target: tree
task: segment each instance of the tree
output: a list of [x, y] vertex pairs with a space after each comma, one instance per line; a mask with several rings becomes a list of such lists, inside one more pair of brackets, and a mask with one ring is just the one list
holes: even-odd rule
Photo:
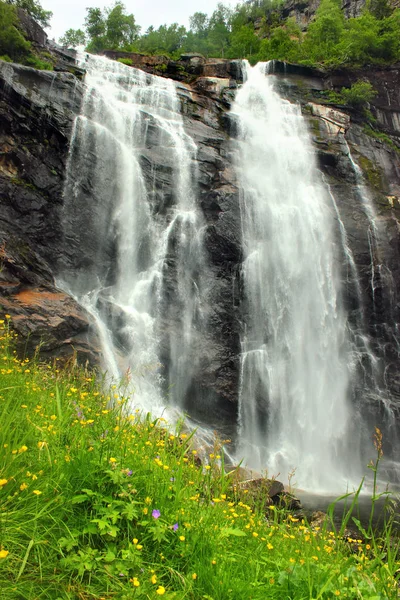
[[319, 63], [324, 62], [332, 64], [340, 64], [343, 60], [340, 55], [341, 51], [339, 47], [345, 29], [344, 20], [344, 16], [337, 0], [322, 0], [320, 5], [316, 13], [315, 21], [310, 24], [307, 31], [303, 48], [307, 61], [313, 63]]
[[87, 8], [87, 15], [85, 21], [85, 26], [89, 39], [88, 50], [95, 52], [102, 50], [106, 48], [115, 49], [131, 48], [132, 44], [138, 39], [140, 28], [136, 23], [135, 18], [133, 14], [126, 14], [126, 10], [122, 1], [117, 0], [113, 6], [103, 11], [99, 8]]
[[229, 51], [229, 56], [232, 58], [242, 58], [257, 54], [260, 46], [260, 38], [255, 34], [254, 29], [251, 25], [244, 25], [233, 32], [231, 36], [231, 45]]
[[273, 29], [270, 38], [263, 39], [260, 46], [260, 51], [258, 56], [259, 60], [270, 60], [274, 59], [290, 61], [296, 61], [299, 57], [301, 33], [300, 29], [294, 19], [288, 19], [284, 26], [277, 27]]
[[185, 27], [177, 24], [179, 23], [173, 23], [171, 26], [163, 25], [156, 30], [152, 27], [149, 28], [144, 36], [140, 39], [139, 48], [144, 51], [152, 53], [163, 53], [172, 54], [182, 49], [185, 42], [187, 33]]
[[195, 35], [200, 38], [204, 38], [207, 36], [209, 27], [209, 21], [208, 16], [204, 13], [200, 12], [196, 12], [191, 16], [189, 17], [190, 31]]
[[367, 3], [367, 7], [373, 16], [380, 20], [390, 16], [393, 11], [388, 1], [389, 0], [369, 0]]
[[105, 23], [106, 27], [106, 36], [107, 42], [111, 48], [117, 49], [133, 43], [138, 37], [141, 28], [136, 24], [135, 19], [133, 14], [127, 15], [125, 7], [121, 1], [117, 0], [112, 8], [107, 10], [107, 15]]
[[1, 25], [0, 32], [0, 55], [8, 57], [14, 60], [19, 60], [29, 54], [30, 48], [30, 44], [17, 29], [18, 20], [15, 7], [0, 1], [0, 21]]
[[74, 30], [76, 29], [70, 29], [65, 32], [65, 34], [59, 39], [59, 43], [63, 46], [76, 48], [75, 47], [86, 44], [86, 37], [84, 32], [80, 29]]
[[48, 27], [51, 18], [53, 13], [51, 11], [47, 11], [42, 8], [38, 0], [7, 0], [7, 3], [23, 9], [35, 20], [39, 22], [43, 27]]
[[106, 29], [105, 19], [100, 8], [86, 8], [87, 15], [85, 19], [85, 25], [88, 36], [93, 40], [101, 38], [105, 35]]
[[221, 3], [220, 2], [210, 18], [208, 40], [211, 46], [214, 50], [215, 54], [219, 54], [223, 57], [225, 51], [229, 44], [230, 38], [230, 22], [232, 15], [232, 10]]
[[355, 108], [361, 108], [367, 105], [377, 94], [377, 92], [369, 81], [358, 80], [349, 88], [342, 88], [341, 93], [346, 103]]

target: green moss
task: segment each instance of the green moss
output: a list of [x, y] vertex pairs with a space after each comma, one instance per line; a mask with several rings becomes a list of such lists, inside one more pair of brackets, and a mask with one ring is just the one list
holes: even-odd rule
[[359, 155], [358, 162], [361, 168], [366, 179], [371, 186], [377, 190], [382, 191], [383, 185], [383, 180], [382, 175], [380, 171], [376, 165], [369, 159], [363, 155]]
[[11, 180], [14, 185], [16, 185], [24, 187], [32, 190], [37, 191], [37, 189], [35, 185], [17, 177], [13, 177]]
[[25, 64], [39, 70], [53, 70], [53, 64], [36, 56], [32, 54], [24, 60], [24, 64]]
[[373, 129], [370, 125], [366, 125], [363, 129], [364, 133], [371, 137], [380, 141], [384, 143], [388, 146], [393, 149], [400, 154], [400, 149], [394, 142], [386, 133]]
[[132, 59], [126, 58], [118, 58], [117, 61], [118, 62], [128, 66], [133, 66], [133, 62]]
[[163, 63], [155, 66], [154, 69], [155, 70], [159, 72], [164, 73], [167, 71], [167, 65], [164, 63]]

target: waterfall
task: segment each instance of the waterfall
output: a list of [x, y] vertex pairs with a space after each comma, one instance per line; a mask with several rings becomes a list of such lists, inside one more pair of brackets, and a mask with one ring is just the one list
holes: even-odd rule
[[79, 59], [86, 72], [85, 83], [86, 89], [81, 114], [76, 118], [71, 144], [64, 195], [64, 226], [66, 247], [79, 248], [80, 258], [60, 267], [60, 283], [85, 306], [97, 324], [105, 370], [110, 380], [132, 382], [135, 405], [156, 413], [170, 400], [176, 405], [182, 405], [196, 367], [196, 332], [207, 326], [202, 303], [207, 294], [207, 269], [203, 246], [203, 220], [196, 206], [196, 145], [184, 130], [176, 84], [171, 80], [154, 76], [103, 57], [80, 54]]
[[[376, 376], [378, 361], [364, 317], [361, 280], [335, 197], [316, 166], [309, 135], [299, 107], [280, 97], [275, 88], [275, 76], [268, 73], [268, 63], [251, 68], [247, 63], [245, 82], [232, 105], [231, 114], [236, 123], [237, 139], [232, 140], [234, 163], [240, 194], [243, 260], [239, 285], [242, 322], [238, 430], [235, 440], [236, 458], [283, 480], [295, 468], [294, 482], [306, 489], [335, 492], [360, 481], [362, 452], [366, 438], [363, 398], [369, 394], [369, 417], [375, 418], [383, 401]], [[205, 420], [209, 427], [199, 432], [206, 446], [212, 444], [212, 428], [218, 428], [218, 395], [206, 385], [201, 389], [205, 372], [210, 381], [220, 363], [216, 341], [214, 306], [217, 271], [209, 266], [205, 245], [206, 227], [200, 207], [196, 144], [185, 128], [180, 102], [187, 91], [171, 80], [154, 76], [103, 57], [80, 54], [79, 59], [86, 72], [82, 111], [75, 121], [67, 168], [63, 209], [64, 245], [60, 256], [58, 282], [87, 309], [96, 325], [106, 380], [128, 388], [134, 406], [160, 416], [170, 404]], [[357, 180], [357, 190], [370, 226], [371, 272], [371, 294], [375, 305], [376, 283], [384, 278], [379, 253], [379, 227], [358, 168], [348, 149]], [[347, 315], [342, 302], [342, 283], [350, 289], [354, 309]]]
[[269, 64], [259, 64], [252, 69], [247, 63], [245, 81], [231, 109], [238, 126], [236, 168], [240, 184], [244, 256], [242, 274], [244, 293], [244, 326], [242, 338], [240, 407], [240, 442], [237, 456], [244, 456], [249, 465], [268, 470], [269, 475], [285, 477], [296, 468], [294, 479], [300, 487], [317, 490], [338, 489], [358, 471], [358, 457], [352, 456], [350, 436], [352, 412], [348, 397], [351, 367], [348, 363], [350, 347], [346, 329], [346, 316], [342, 307], [337, 247], [338, 243], [334, 233], [334, 211], [328, 193], [317, 171], [308, 133], [299, 107], [281, 98], [274, 89], [274, 76], [266, 76]]

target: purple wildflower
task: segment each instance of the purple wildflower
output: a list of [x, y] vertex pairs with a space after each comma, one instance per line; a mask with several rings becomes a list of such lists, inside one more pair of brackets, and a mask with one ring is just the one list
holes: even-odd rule
[[154, 519], [158, 519], [161, 515], [160, 511], [158, 509], [154, 509], [152, 512], [152, 516]]
[[173, 531], [177, 531], [179, 526], [178, 523], [175, 523], [172, 527]]
[[131, 475], [132, 477], [133, 471], [132, 470], [128, 470], [126, 474], [126, 475], [130, 477]]

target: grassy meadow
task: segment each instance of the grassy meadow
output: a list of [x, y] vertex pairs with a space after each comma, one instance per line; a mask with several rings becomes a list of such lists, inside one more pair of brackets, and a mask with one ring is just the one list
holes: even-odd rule
[[142, 599], [208, 600], [325, 599], [340, 598], [374, 600], [399, 597], [397, 545], [389, 525], [379, 538], [368, 526], [352, 539], [343, 537], [344, 524], [338, 532], [320, 523], [319, 527], [254, 497], [235, 483], [235, 476], [224, 474], [222, 445], [217, 440], [206, 465], [199, 460], [192, 435], [181, 428], [171, 431], [165, 421], [127, 409], [135, 402], [115, 387], [105, 394], [94, 375], [74, 367], [63, 369], [33, 360], [16, 358], [12, 336], [7, 315], [0, 323], [0, 600], [39, 599], [119, 600]]

